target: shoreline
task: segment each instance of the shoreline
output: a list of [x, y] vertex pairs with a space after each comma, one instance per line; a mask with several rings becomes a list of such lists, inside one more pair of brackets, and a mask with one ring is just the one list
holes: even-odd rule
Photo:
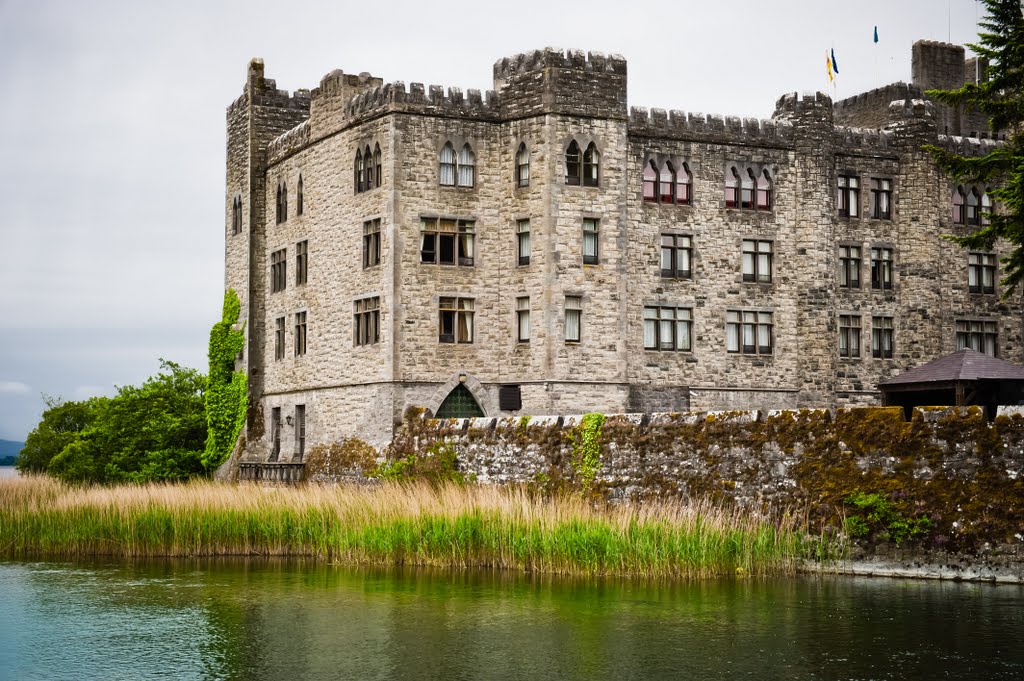
[[999, 566], [955, 565], [914, 561], [896, 561], [881, 557], [843, 561], [837, 561], [830, 564], [820, 564], [808, 562], [801, 568], [801, 573], [822, 575], [833, 574], [845, 576], [936, 581], [946, 581], [958, 583], [978, 583], [1010, 585], [1024, 585], [1024, 565], [1010, 566]]

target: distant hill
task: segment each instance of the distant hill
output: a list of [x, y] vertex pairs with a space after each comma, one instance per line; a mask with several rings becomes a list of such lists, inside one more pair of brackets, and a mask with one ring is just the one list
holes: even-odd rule
[[24, 446], [23, 442], [0, 439], [0, 466], [8, 466], [13, 465], [16, 457]]

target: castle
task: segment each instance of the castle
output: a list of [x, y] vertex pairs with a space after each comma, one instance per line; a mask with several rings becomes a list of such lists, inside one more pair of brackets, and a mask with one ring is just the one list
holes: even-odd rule
[[923, 89], [956, 87], [978, 74], [959, 46], [923, 41], [913, 45], [913, 79], [835, 103], [822, 93], [781, 96], [771, 120], [756, 120], [626, 108], [627, 64], [621, 57], [549, 49], [497, 61], [492, 92], [428, 87], [333, 71], [313, 91], [280, 92], [257, 59], [250, 63], [244, 92], [227, 110], [226, 285], [239, 293], [247, 341], [238, 365], [249, 376], [248, 454], [262, 461], [300, 461], [312, 445], [357, 436], [377, 447], [389, 441], [407, 406], [421, 406], [440, 416], [821, 407], [877, 403], [877, 382], [964, 346], [1022, 361], [1021, 303], [1000, 300], [998, 252], [967, 252], [941, 236], [969, 233], [992, 207], [985, 186], [953, 186], [921, 148], [927, 142], [973, 156], [995, 146], [984, 119], [926, 101]]

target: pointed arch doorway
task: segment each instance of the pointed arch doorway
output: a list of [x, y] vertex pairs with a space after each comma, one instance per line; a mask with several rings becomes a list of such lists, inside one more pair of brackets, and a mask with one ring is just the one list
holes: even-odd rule
[[463, 383], [459, 383], [448, 393], [435, 413], [435, 418], [460, 418], [483, 417], [485, 413], [468, 388]]

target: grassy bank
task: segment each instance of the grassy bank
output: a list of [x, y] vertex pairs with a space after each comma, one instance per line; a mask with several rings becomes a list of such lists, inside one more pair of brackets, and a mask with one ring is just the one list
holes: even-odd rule
[[794, 573], [802, 557], [818, 549], [793, 519], [753, 515], [704, 503], [663, 503], [596, 509], [577, 496], [543, 501], [520, 489], [452, 485], [435, 489], [423, 484], [388, 484], [372, 487], [328, 487], [270, 488], [212, 483], [81, 488], [65, 485], [48, 478], [32, 477], [0, 481], [0, 556], [222, 556], [226, 555], [313, 556], [334, 562], [501, 568], [547, 572], [655, 576], [707, 576], [742, 571], [752, 574]]

